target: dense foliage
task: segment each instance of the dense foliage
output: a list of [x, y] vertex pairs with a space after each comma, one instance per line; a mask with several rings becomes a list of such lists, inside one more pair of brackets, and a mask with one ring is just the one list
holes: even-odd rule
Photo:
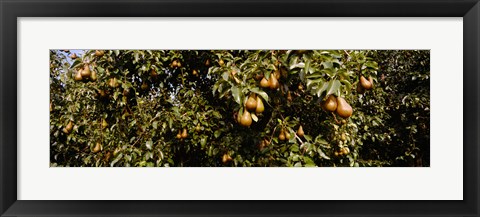
[[50, 50], [50, 154], [51, 166], [245, 166], [253, 167], [276, 166], [429, 166], [430, 148], [429, 128], [430, 51], [358, 50], [233, 50], [86, 50], [82, 51]]

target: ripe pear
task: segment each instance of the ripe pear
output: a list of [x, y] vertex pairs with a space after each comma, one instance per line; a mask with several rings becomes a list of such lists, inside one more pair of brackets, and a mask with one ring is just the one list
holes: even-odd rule
[[297, 131], [297, 135], [300, 137], [303, 137], [304, 135], [304, 133], [302, 125], [300, 125]]
[[63, 130], [64, 133], [68, 134], [72, 131], [73, 127], [73, 123], [74, 122], [70, 121], [69, 122]]
[[100, 142], [97, 142], [93, 150], [93, 153], [97, 153], [101, 151], [102, 147]]
[[187, 138], [188, 134], [187, 135], [187, 130], [188, 129], [184, 128], [182, 133], [181, 136], [183, 139]]
[[177, 62], [177, 66], [179, 69], [182, 65], [180, 61]]
[[95, 52], [95, 56], [100, 57], [104, 55], [104, 51], [102, 50], [96, 50]]
[[283, 128], [280, 132], [279, 137], [278, 135], [279, 140], [283, 141], [284, 139], [285, 141], [285, 134]]
[[322, 106], [324, 109], [325, 110], [329, 112], [333, 112], [336, 111], [337, 107], [338, 107], [337, 102], [337, 100], [334, 95], [329, 95], [325, 101], [323, 101]]
[[253, 95], [250, 95], [247, 100], [245, 105], [247, 109], [247, 110], [251, 111], [255, 110], [257, 105], [257, 101], [255, 99]]
[[98, 93], [100, 97], [101, 98], [105, 98], [106, 96], [106, 92], [104, 90], [100, 89], [99, 88]]
[[227, 154], [224, 154], [222, 157], [222, 162], [225, 163], [226, 163], [232, 160], [231, 156]]
[[146, 90], [148, 87], [148, 85], [144, 82], [142, 82], [141, 88], [142, 90]]
[[173, 68], [176, 68], [178, 64], [177, 60], [174, 60], [171, 65]]
[[115, 88], [119, 86], [119, 85], [116, 78], [110, 78], [109, 81], [109, 86], [113, 88]]
[[176, 136], [177, 139], [181, 139], [182, 138], [181, 131], [180, 129], [178, 133]]
[[263, 88], [268, 88], [269, 87], [269, 83], [267, 79], [266, 79], [264, 76], [260, 82], [260, 86]]
[[271, 75], [269, 81], [268, 79], [268, 83], [270, 88], [271, 89], [273, 90], [278, 88], [279, 87], [279, 83], [277, 79], [276, 79], [274, 75]]
[[285, 138], [286, 140], [290, 140], [291, 136], [291, 135], [287, 129], [284, 134], [285, 134]]
[[257, 99], [256, 101], [257, 103], [255, 111], [257, 114], [260, 113], [262, 113], [264, 110], [264, 105], [262, 100], [260, 96], [259, 98], [257, 95]]
[[240, 124], [245, 127], [249, 127], [252, 123], [252, 120], [251, 115], [247, 109], [245, 109], [242, 115], [240, 120]]
[[102, 119], [102, 129], [106, 128], [107, 126], [108, 128], [108, 124], [105, 119]]
[[208, 67], [210, 66], [210, 61], [208, 58], [205, 62], [205, 66]]
[[346, 141], [346, 134], [344, 133], [341, 134], [341, 139], [342, 141]]
[[343, 118], [348, 118], [352, 115], [353, 111], [352, 107], [346, 102], [344, 98], [340, 97], [337, 97], [337, 103], [338, 105], [336, 111], [339, 116]]
[[155, 69], [151, 69], [150, 71], [150, 75], [152, 78], [156, 78], [158, 75], [158, 74]]
[[222, 66], [224, 65], [224, 62], [221, 58], [218, 62], [219, 65]]
[[84, 78], [89, 77], [91, 76], [91, 72], [90, 68], [88, 64], [85, 64], [83, 70], [81, 72], [81, 76]]
[[96, 81], [97, 79], [96, 71], [94, 70], [92, 71], [91, 72], [90, 80], [92, 81]]
[[196, 128], [194, 129], [198, 132], [202, 131], [201, 130], [201, 128], [200, 124], [197, 124]]
[[198, 74], [197, 70], [194, 69], [192, 72], [192, 74], [196, 76]]
[[374, 84], [373, 79], [370, 75], [369, 78], [370, 79], [368, 79], [371, 84], [371, 89], [375, 88], [374, 87]]
[[360, 79], [360, 83], [364, 89], [368, 90], [372, 88], [372, 83], [369, 82], [371, 81], [369, 81], [363, 76], [361, 76]]
[[81, 69], [75, 74], [74, 79], [76, 81], [81, 81], [82, 79], [82, 71], [84, 70]]

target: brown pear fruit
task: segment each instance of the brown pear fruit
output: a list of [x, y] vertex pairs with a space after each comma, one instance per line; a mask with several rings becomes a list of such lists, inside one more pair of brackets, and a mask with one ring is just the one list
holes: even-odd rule
[[205, 62], [205, 66], [208, 67], [210, 66], [210, 61], [208, 58]]
[[333, 112], [336, 111], [337, 107], [338, 107], [337, 102], [337, 100], [334, 95], [329, 95], [326, 100], [322, 102], [322, 105], [323, 109], [329, 112]]
[[177, 66], [179, 69], [182, 65], [180, 61], [177, 61]]
[[115, 88], [119, 86], [119, 85], [116, 78], [110, 78], [109, 81], [109, 86], [113, 88]]
[[357, 84], [356, 92], [357, 90], [357, 93], [361, 94], [365, 93], [365, 89], [360, 82]]
[[224, 65], [224, 62], [221, 58], [218, 62], [219, 65], [222, 66]]
[[291, 136], [291, 135], [287, 129], [284, 134], [285, 134], [285, 138], [286, 140], [290, 140]]
[[222, 157], [222, 162], [225, 163], [226, 163], [232, 160], [231, 156], [227, 154], [224, 154]]
[[368, 79], [371, 84], [371, 89], [375, 88], [374, 87], [374, 84], [373, 79], [370, 75], [369, 78], [370, 79]]
[[249, 127], [252, 123], [252, 120], [251, 115], [248, 110], [245, 109], [242, 115], [240, 120], [240, 124], [245, 127]]
[[372, 84], [363, 76], [361, 76], [360, 79], [360, 83], [364, 89], [368, 90], [372, 88]]
[[284, 139], [285, 141], [285, 134], [283, 128], [280, 132], [279, 137], [278, 135], [279, 140], [283, 141]]
[[97, 75], [95, 70], [91, 71], [90, 81], [91, 80], [92, 81], [96, 81], [97, 79]]
[[181, 131], [180, 129], [178, 133], [176, 136], [177, 139], [181, 139], [182, 138]]
[[102, 147], [100, 142], [97, 142], [93, 150], [93, 153], [97, 153], [101, 151]]
[[241, 118], [243, 114], [240, 114], [240, 110], [237, 114], [236, 112], [236, 119], [237, 123], [241, 124]]
[[302, 125], [300, 125], [297, 131], [297, 135], [300, 137], [303, 137], [304, 135], [304, 133]]
[[254, 97], [253, 95], [250, 95], [247, 100], [245, 105], [247, 109], [247, 110], [252, 111], [254, 111], [256, 108], [257, 102]]
[[260, 86], [263, 88], [269, 88], [269, 82], [268, 81], [264, 76], [260, 82]]
[[99, 94], [100, 98], [105, 98], [106, 96], [106, 92], [103, 90], [99, 89], [98, 92], [98, 96]]
[[73, 127], [73, 122], [71, 121], [70, 120], [68, 124], [67, 124], [63, 130], [64, 133], [67, 134], [68, 134], [72, 131]]
[[81, 71], [81, 75], [83, 78], [87, 78], [91, 76], [91, 72], [90, 68], [88, 64], [85, 64], [83, 70]]
[[104, 51], [102, 50], [96, 50], [95, 52], [95, 56], [100, 57], [104, 55]]
[[171, 68], [175, 68], [179, 65], [178, 64], [177, 60], [174, 60], [171, 65], [173, 67]]
[[142, 82], [141, 88], [142, 90], [146, 90], [148, 87], [148, 85], [144, 82]]
[[341, 139], [342, 141], [346, 141], [346, 134], [344, 133], [341, 134]]
[[256, 101], [257, 103], [255, 111], [257, 114], [260, 113], [262, 113], [264, 110], [264, 105], [262, 100], [260, 96], [259, 98], [257, 95], [257, 99]]
[[270, 88], [271, 89], [273, 90], [278, 88], [279, 87], [279, 83], [277, 79], [276, 79], [274, 75], [271, 75], [269, 81], [268, 79], [268, 83]]
[[196, 71], [195, 68], [192, 72], [192, 73], [194, 76], [198, 75], [197, 69]]
[[75, 74], [74, 79], [76, 81], [81, 81], [82, 79], [82, 71], [84, 70], [81, 69]]
[[150, 71], [150, 75], [152, 78], [156, 78], [158, 75], [158, 74], [155, 69], [151, 69]]
[[352, 107], [346, 102], [344, 98], [340, 97], [337, 97], [337, 103], [338, 105], [336, 111], [339, 116], [343, 118], [348, 118], [352, 115], [353, 111]]
[[187, 135], [187, 130], [188, 129], [184, 128], [182, 133], [181, 136], [183, 139], [187, 138], [188, 134]]

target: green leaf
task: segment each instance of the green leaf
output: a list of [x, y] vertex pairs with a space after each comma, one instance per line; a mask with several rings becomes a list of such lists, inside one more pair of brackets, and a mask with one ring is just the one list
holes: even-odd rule
[[258, 90], [260, 89], [256, 87], [251, 89], [250, 90], [250, 91], [255, 93], [261, 96], [264, 100], [264, 101], [268, 102], [269, 98], [266, 92], [265, 92], [261, 90]]
[[242, 93], [237, 86], [233, 86], [231, 89], [232, 95], [234, 99], [237, 104], [242, 105], [242, 98], [244, 98]]
[[147, 149], [151, 150], [153, 145], [153, 143], [150, 139], [149, 141], [147, 141], [145, 145], [146, 145]]
[[153, 128], [156, 129], [157, 129], [158, 123], [159, 122], [155, 121], [152, 123]]
[[334, 81], [330, 81], [328, 87], [327, 86], [327, 91], [326, 95], [329, 95], [337, 92], [338, 91], [341, 84], [340, 81], [336, 80], [332, 80]]

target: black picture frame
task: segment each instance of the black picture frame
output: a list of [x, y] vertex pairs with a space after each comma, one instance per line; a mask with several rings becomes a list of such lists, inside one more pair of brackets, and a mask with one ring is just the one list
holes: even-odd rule
[[[1, 28], [0, 49], [1, 53], [0, 94], [0, 216], [231, 216], [392, 216], [479, 216], [479, 210], [479, 150], [478, 146], [479, 124], [479, 97], [480, 7], [479, 0], [412, 0], [408, 1], [394, 0], [244, 0], [122, 0], [116, 1], [104, 0], [100, 1], [84, 0], [0, 0]], [[17, 18], [22, 17], [398, 17], [463, 17], [463, 124], [463, 148], [464, 200], [458, 201], [31, 201], [17, 200], [17, 61]]]

